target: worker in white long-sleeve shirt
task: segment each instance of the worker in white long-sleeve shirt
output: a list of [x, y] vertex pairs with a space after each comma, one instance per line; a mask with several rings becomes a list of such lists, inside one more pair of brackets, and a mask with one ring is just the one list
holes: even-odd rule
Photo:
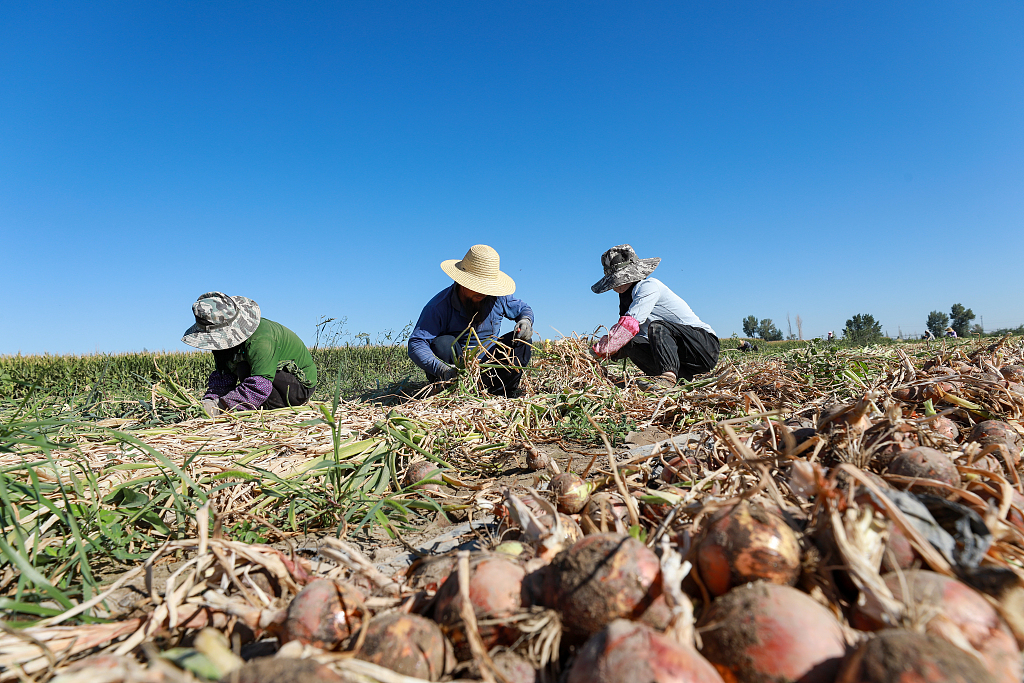
[[640, 259], [629, 244], [609, 248], [601, 257], [605, 276], [591, 288], [596, 294], [614, 290], [620, 295], [619, 320], [593, 348], [595, 355], [617, 359], [628, 357], [648, 376], [657, 377], [662, 386], [674, 386], [678, 378], [692, 379], [695, 375], [708, 372], [715, 367], [721, 346], [713, 329], [697, 317], [687, 303], [659, 280], [649, 276], [660, 262], [660, 258]]

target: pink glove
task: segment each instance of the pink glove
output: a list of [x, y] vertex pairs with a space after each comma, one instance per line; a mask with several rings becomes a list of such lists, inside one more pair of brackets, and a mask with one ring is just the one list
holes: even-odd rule
[[592, 351], [599, 357], [605, 357], [610, 356], [617, 352], [639, 332], [639, 324], [635, 319], [630, 316], [622, 316], [618, 322], [610, 329], [609, 334], [603, 336], [600, 341], [595, 344]]

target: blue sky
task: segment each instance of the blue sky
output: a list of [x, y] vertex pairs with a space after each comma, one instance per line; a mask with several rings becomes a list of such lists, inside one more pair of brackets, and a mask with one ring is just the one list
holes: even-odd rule
[[802, 317], [804, 337], [839, 329], [854, 313], [872, 313], [889, 333], [922, 331], [928, 312], [961, 302], [983, 317], [986, 328], [1024, 324], [1020, 277], [1024, 214], [1024, 5], [1018, 2], [610, 2], [60, 3], [35, 0], [0, 4], [0, 228], [5, 278], [0, 293], [0, 353], [78, 353], [187, 348], [178, 339], [191, 322], [190, 302], [209, 289], [248, 296], [310, 343], [319, 316], [346, 317], [350, 333], [397, 329], [416, 319], [424, 302], [450, 282], [437, 265], [479, 242], [494, 245], [545, 336], [591, 331], [618, 319], [615, 294], [593, 295], [588, 287], [601, 276], [599, 255], [612, 245], [629, 241], [642, 257], [662, 256], [657, 274], [724, 338], [740, 330], [743, 316], [770, 317], [786, 333], [786, 315]]

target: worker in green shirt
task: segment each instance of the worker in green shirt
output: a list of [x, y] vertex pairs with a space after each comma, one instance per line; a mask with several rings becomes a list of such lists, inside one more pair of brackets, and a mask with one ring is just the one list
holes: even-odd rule
[[211, 417], [225, 410], [265, 408], [270, 409], [303, 404], [309, 400], [317, 381], [317, 369], [308, 348], [294, 332], [277, 323], [262, 317], [257, 303], [243, 296], [229, 296], [220, 292], [211, 292], [201, 295], [192, 306], [195, 322], [185, 333], [182, 340], [185, 344], [214, 352], [215, 368], [208, 381], [208, 389], [203, 400], [204, 409]]

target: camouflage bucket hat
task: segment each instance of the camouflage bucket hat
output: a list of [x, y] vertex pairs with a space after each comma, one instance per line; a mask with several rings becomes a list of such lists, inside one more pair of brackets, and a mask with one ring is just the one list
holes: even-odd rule
[[235, 347], [250, 337], [258, 327], [261, 317], [259, 306], [253, 300], [240, 296], [229, 296], [220, 292], [208, 292], [199, 297], [192, 307], [196, 322], [184, 334], [182, 341], [191, 346], [207, 350], [221, 350]]
[[653, 258], [639, 259], [632, 247], [627, 244], [613, 247], [605, 252], [601, 258], [605, 276], [592, 286], [592, 291], [599, 294], [610, 290], [618, 286], [643, 280], [655, 270], [661, 259], [657, 257]]

